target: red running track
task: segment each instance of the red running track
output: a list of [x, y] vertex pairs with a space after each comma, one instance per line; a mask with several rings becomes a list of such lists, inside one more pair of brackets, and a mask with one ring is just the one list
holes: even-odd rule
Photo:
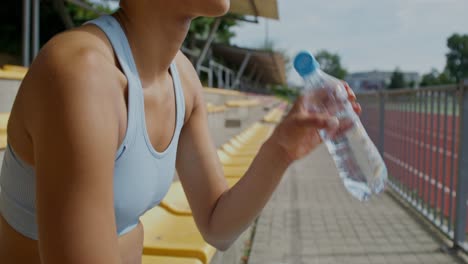
[[[452, 203], [452, 220], [455, 215], [455, 193], [457, 184], [458, 148], [459, 116], [448, 115], [445, 121], [445, 115], [441, 115], [429, 113], [394, 110], [385, 110], [384, 139], [384, 158], [390, 175], [403, 185], [402, 188], [408, 193], [430, 205], [431, 208], [435, 208], [439, 212], [443, 212], [444, 217], [449, 217], [450, 211], [450, 199]], [[374, 142], [378, 142], [379, 112], [377, 108], [366, 107], [365, 114], [362, 118], [363, 123]], [[453, 175], [452, 194], [450, 190], [450, 184], [451, 175]], [[468, 220], [467, 222], [467, 233], [468, 231]]]

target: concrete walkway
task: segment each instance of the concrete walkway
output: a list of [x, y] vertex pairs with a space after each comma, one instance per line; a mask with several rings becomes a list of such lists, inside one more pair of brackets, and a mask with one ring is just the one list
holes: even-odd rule
[[376, 264], [385, 263], [410, 263], [439, 264], [462, 263], [441, 251], [441, 242], [436, 240], [432, 234], [387, 193], [373, 198], [369, 202], [361, 203], [350, 196], [343, 187], [331, 158], [323, 145], [305, 159], [293, 165], [288, 171], [278, 189], [258, 220], [249, 264], [292, 264], [309, 263], [313, 264], [342, 263]]

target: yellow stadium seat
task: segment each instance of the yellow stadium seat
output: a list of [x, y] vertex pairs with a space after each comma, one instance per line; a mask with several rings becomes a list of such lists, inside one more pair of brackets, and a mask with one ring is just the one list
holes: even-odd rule
[[177, 257], [157, 256], [153, 256], [143, 255], [142, 258], [142, 264], [203, 264], [199, 259], [193, 258], [181, 258]]
[[239, 91], [223, 89], [219, 88], [214, 88], [204, 87], [204, 92], [209, 93], [216, 94], [227, 95], [240, 96], [244, 96], [245, 94]]
[[207, 108], [207, 112], [209, 113], [213, 113], [224, 112], [226, 109], [227, 108], [223, 105], [215, 105], [211, 103], [207, 103], [206, 108]]
[[13, 71], [9, 71], [1, 70], [0, 68], [0, 79], [5, 79], [18, 80], [22, 80], [26, 74], [27, 73]]
[[6, 131], [7, 126], [9, 117], [10, 114], [8, 113], [0, 113], [0, 132], [5, 131]]
[[221, 146], [223, 147], [222, 148], [228, 155], [236, 157], [255, 157], [258, 152], [258, 149], [238, 149], [234, 147], [230, 144], [225, 144]]
[[168, 192], [162, 201], [160, 205], [167, 210], [172, 213], [176, 215], [183, 215], [188, 216], [192, 215], [192, 212], [182, 186], [180, 182], [173, 182]]
[[240, 133], [242, 134], [246, 134], [250, 132], [255, 131], [259, 129], [261, 129], [262, 126], [263, 125], [257, 122], [253, 124], [246, 129], [242, 132]]
[[7, 64], [3, 66], [3, 70], [5, 71], [25, 73], [28, 71], [28, 68], [26, 67], [15, 65], [11, 65]]
[[253, 135], [259, 133], [267, 133], [272, 131], [273, 129], [272, 125], [264, 124], [255, 123], [255, 124], [248, 128], [239, 135], [244, 136], [248, 136]]
[[259, 125], [257, 127], [257, 125], [247, 129], [241, 133], [240, 132], [239, 136], [248, 137], [254, 135], [258, 133], [260, 133], [264, 132], [265, 128], [264, 130], [263, 126]]
[[[186, 216], [191, 216], [192, 212], [180, 181], [177, 181], [172, 184], [167, 194], [162, 201], [160, 205], [163, 208], [175, 215]], [[243, 173], [235, 178], [230, 178], [226, 179], [229, 187], [232, 187], [239, 179], [239, 177], [242, 177]]]
[[9, 117], [9, 113], [0, 113], [0, 149], [2, 149], [6, 148], [7, 142], [7, 135], [6, 130], [7, 132], [7, 126]]
[[282, 108], [276, 107], [278, 108], [275, 108], [268, 113], [267, 113], [263, 119], [264, 122], [271, 123], [279, 123], [281, 120], [284, 114], [285, 110]]
[[264, 140], [259, 140], [265, 138], [265, 137], [260, 138], [260, 137], [247, 136], [243, 135], [238, 135], [233, 138], [236, 140], [241, 144], [247, 146], [252, 146], [259, 145], [263, 144]]
[[254, 157], [234, 157], [230, 156], [223, 151], [222, 150], [218, 150], [218, 155], [223, 166], [249, 166], [251, 163]]
[[246, 145], [255, 144], [262, 144], [270, 135], [270, 133], [268, 132], [264, 132], [260, 131], [262, 132], [258, 132], [252, 135], [239, 135], [235, 137], [238, 140], [242, 143]]
[[144, 214], [140, 219], [144, 227], [144, 246], [143, 255], [152, 255], [197, 258], [204, 264], [208, 264], [217, 250], [205, 242], [202, 236], [198, 230], [193, 218], [189, 216], [177, 216], [172, 214], [160, 207], [155, 207]]
[[247, 100], [230, 100], [225, 103], [227, 107], [246, 107], [257, 106], [261, 103], [257, 100], [253, 99], [249, 99]]
[[234, 186], [240, 179], [241, 178], [230, 178], [226, 179], [228, 183], [228, 185], [230, 188]]
[[259, 150], [263, 143], [264, 142], [249, 142], [245, 143], [235, 137], [229, 141], [229, 145], [230, 144], [237, 149], [242, 150]]
[[5, 149], [7, 145], [7, 138], [6, 133], [0, 132], [0, 150]]
[[247, 170], [248, 170], [249, 166], [223, 166], [223, 168], [224, 174], [226, 178], [239, 178], [243, 177], [243, 176]]

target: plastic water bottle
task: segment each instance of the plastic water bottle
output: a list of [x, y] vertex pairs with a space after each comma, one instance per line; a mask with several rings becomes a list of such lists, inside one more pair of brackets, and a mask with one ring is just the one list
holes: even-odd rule
[[338, 118], [339, 122], [339, 126], [332, 130], [322, 129], [319, 133], [325, 143], [328, 150], [332, 156], [346, 188], [353, 196], [362, 201], [367, 200], [373, 194], [377, 194], [383, 191], [387, 178], [387, 169], [377, 149], [367, 134], [363, 126], [349, 101], [347, 92], [342, 82], [320, 70], [320, 65], [309, 52], [301, 52], [296, 57], [294, 61], [294, 66], [297, 71], [305, 81], [305, 85], [302, 93], [304, 97], [305, 106], [308, 111], [313, 112], [327, 113]]

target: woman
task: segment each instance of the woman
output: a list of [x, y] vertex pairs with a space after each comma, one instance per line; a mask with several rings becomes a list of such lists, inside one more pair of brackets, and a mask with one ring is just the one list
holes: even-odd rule
[[145, 211], [155, 206], [167, 192], [176, 167], [199, 229], [206, 241], [221, 250], [226, 249], [251, 222], [265, 205], [289, 165], [307, 154], [320, 142], [315, 129], [337, 127], [337, 119], [323, 114], [306, 113], [299, 101], [264, 144], [244, 177], [230, 190], [227, 185], [207, 128], [207, 117], [201, 84], [191, 64], [179, 50], [193, 18], [200, 16], [220, 16], [228, 11], [229, 0], [122, 0], [120, 9], [112, 17], [107, 16], [55, 37], [46, 44], [31, 67], [20, 88], [12, 111], [8, 129], [9, 141], [0, 179], [0, 259], [2, 263], [74, 263], [85, 264], [140, 263], [143, 244], [143, 228], [138, 219]]

